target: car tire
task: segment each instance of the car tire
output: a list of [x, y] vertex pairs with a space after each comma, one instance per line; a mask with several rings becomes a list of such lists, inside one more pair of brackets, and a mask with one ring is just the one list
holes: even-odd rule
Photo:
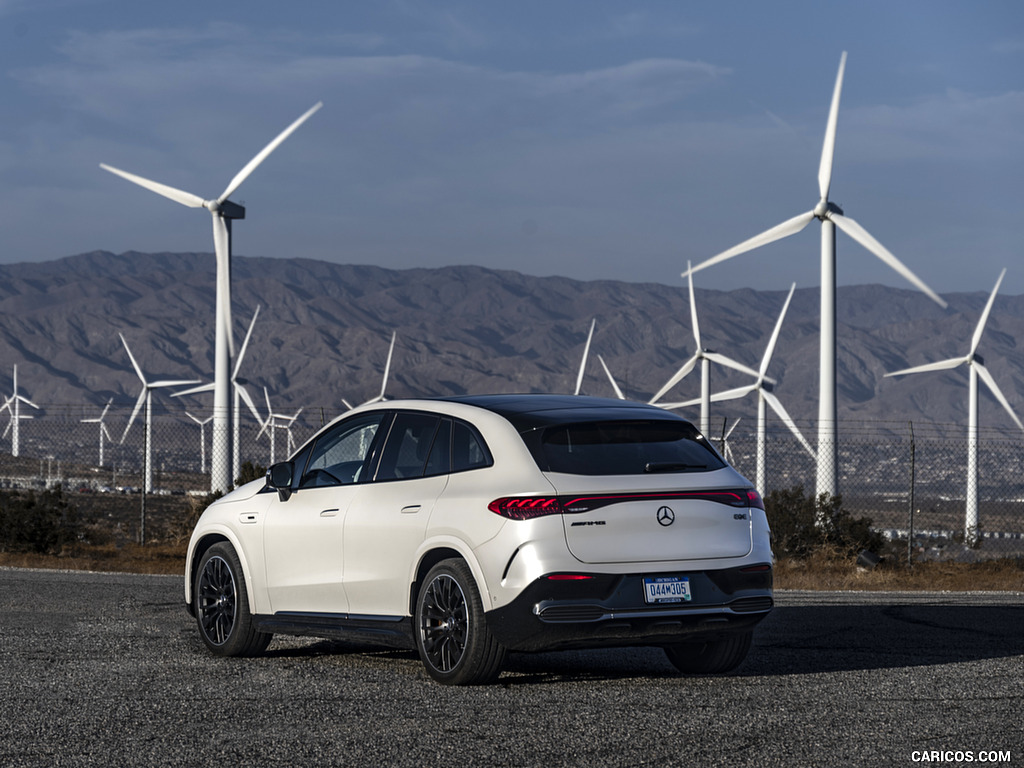
[[706, 642], [682, 643], [664, 647], [665, 654], [676, 669], [685, 674], [720, 674], [732, 671], [742, 663], [748, 654], [752, 641], [752, 631], [730, 635], [721, 639]]
[[489, 633], [478, 589], [468, 565], [462, 559], [448, 559], [438, 563], [429, 571], [418, 592], [414, 619], [417, 650], [428, 674], [438, 682], [451, 685], [473, 685], [490, 683], [499, 676], [507, 651]]
[[196, 574], [193, 597], [197, 623], [202, 640], [214, 654], [222, 656], [255, 656], [265, 651], [273, 635], [258, 631], [249, 608], [247, 590], [240, 561], [233, 547], [226, 542], [219, 542], [207, 549], [200, 560]]

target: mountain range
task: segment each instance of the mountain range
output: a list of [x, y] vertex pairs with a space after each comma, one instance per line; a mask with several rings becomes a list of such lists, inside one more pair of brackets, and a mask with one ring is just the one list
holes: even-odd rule
[[[386, 393], [389, 397], [523, 391], [572, 392], [592, 319], [597, 323], [582, 389], [585, 394], [614, 396], [596, 356], [600, 353], [629, 399], [647, 400], [695, 352], [685, 280], [672, 285], [539, 277], [472, 266], [401, 270], [296, 259], [234, 257], [232, 291], [237, 345], [257, 305], [261, 308], [241, 373], [263, 411], [262, 387], [266, 385], [276, 410], [323, 408], [329, 416], [379, 393], [392, 332], [398, 334]], [[115, 407], [132, 407], [140, 385], [117, 334], [123, 333], [147, 377], [212, 379], [215, 264], [211, 253], [115, 253], [97, 251], [48, 262], [0, 265], [0, 394], [10, 395], [12, 366], [18, 364], [19, 391], [41, 406], [90, 416], [112, 397]], [[838, 346], [839, 414], [842, 421], [967, 424], [967, 370], [883, 379], [885, 372], [966, 354], [988, 292], [948, 293], [945, 311], [913, 290], [864, 285], [838, 288]], [[703, 344], [756, 369], [787, 292], [701, 289], [699, 272], [694, 281]], [[819, 292], [815, 274], [806, 274], [807, 287], [797, 286], [768, 374], [777, 380], [775, 392], [798, 423], [810, 425], [817, 417]], [[978, 351], [1017, 413], [1024, 412], [1024, 352], [1016, 342], [1024, 336], [1024, 296], [999, 296]], [[713, 408], [713, 419], [744, 417], [752, 427], [757, 403], [752, 397]], [[1012, 424], [998, 403], [986, 393], [981, 398], [981, 423], [988, 428]], [[712, 366], [713, 392], [749, 382], [745, 375]], [[699, 395], [699, 368], [664, 399], [683, 400]], [[682, 413], [696, 420], [696, 408]]]

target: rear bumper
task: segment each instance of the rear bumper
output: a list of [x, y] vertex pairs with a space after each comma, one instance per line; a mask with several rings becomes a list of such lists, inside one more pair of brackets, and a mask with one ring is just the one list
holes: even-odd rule
[[[514, 651], [541, 651], [573, 648], [660, 645], [715, 639], [732, 633], [751, 631], [770, 611], [773, 605], [771, 570], [752, 571], [740, 568], [701, 572], [665, 572], [616, 575], [580, 572], [591, 579], [554, 582], [546, 576], [535, 581], [510, 604], [487, 613], [488, 627], [493, 636], [507, 648]], [[644, 602], [644, 576], [685, 576], [689, 578], [692, 599], [685, 602], [649, 605]]]

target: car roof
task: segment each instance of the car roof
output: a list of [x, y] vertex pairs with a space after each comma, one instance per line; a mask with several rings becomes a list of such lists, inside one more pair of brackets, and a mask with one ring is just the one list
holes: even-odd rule
[[685, 421], [682, 417], [658, 407], [636, 402], [615, 399], [572, 395], [524, 393], [443, 397], [435, 399], [447, 402], [459, 403], [488, 410], [507, 419], [519, 432], [551, 425], [577, 422], [627, 420], [637, 419], [652, 420]]

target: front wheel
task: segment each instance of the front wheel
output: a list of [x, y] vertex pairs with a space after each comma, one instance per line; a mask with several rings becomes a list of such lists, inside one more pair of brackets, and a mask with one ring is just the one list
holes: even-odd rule
[[491, 635], [487, 627], [480, 597], [468, 565], [460, 559], [449, 559], [438, 563], [429, 571], [417, 596], [415, 616], [417, 650], [428, 673], [435, 681], [451, 685], [471, 685], [492, 682], [500, 673], [506, 651]]
[[233, 547], [226, 542], [220, 542], [210, 547], [203, 555], [199, 563], [194, 588], [195, 615], [202, 640], [214, 654], [224, 656], [253, 656], [263, 652], [272, 638], [271, 634], [257, 631], [249, 609], [247, 591], [239, 559]]
[[682, 643], [664, 647], [664, 652], [671, 663], [681, 672], [688, 674], [719, 674], [729, 672], [739, 666], [745, 659], [751, 646], [753, 632], [745, 632], [731, 635], [718, 640], [690, 643]]

